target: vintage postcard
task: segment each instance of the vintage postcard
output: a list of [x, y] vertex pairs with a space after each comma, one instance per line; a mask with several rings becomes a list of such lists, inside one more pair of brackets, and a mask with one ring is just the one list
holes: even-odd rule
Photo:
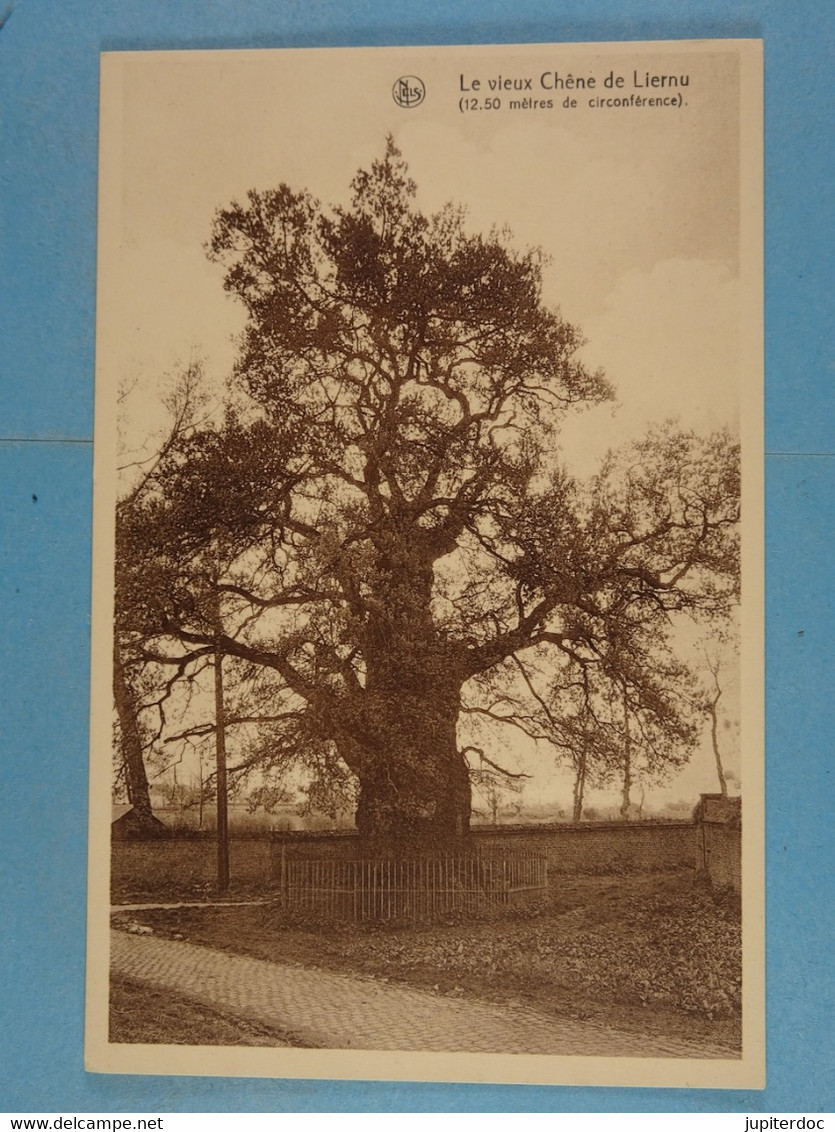
[[762, 79], [759, 41], [699, 41], [417, 48], [111, 53], [102, 57], [97, 371], [87, 1068], [102, 1072], [752, 1088], [764, 1085], [762, 633]]

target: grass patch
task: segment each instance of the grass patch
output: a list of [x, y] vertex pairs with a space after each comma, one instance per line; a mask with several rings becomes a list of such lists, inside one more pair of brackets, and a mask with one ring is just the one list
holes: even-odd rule
[[160, 989], [114, 974], [111, 979], [110, 994], [109, 1039], [112, 1043], [128, 1043], [282, 1047], [300, 1045], [292, 1036], [275, 1028], [239, 1018]]
[[247, 907], [188, 908], [132, 914], [132, 918], [152, 927], [155, 932], [223, 950], [275, 961], [370, 975], [444, 993], [506, 1003], [524, 1003], [559, 1016], [593, 1020], [620, 1030], [709, 1041], [738, 1051], [740, 1039], [741, 935], [738, 901], [715, 896], [690, 873], [557, 877], [548, 897], [538, 908], [495, 921], [452, 920], [422, 927], [378, 924], [324, 924], [287, 917], [276, 904]]

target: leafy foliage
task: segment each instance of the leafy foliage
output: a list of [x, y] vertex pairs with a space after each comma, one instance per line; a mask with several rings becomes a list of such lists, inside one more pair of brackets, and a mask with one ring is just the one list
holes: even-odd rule
[[[265, 708], [261, 729], [238, 767], [280, 769], [302, 761], [313, 767], [312, 794], [359, 789], [357, 824], [371, 838], [443, 837], [467, 832], [472, 798], [458, 724], [462, 705], [489, 716], [500, 701], [531, 735], [543, 732], [573, 758], [582, 742], [604, 776], [621, 740], [617, 711], [632, 719], [650, 773], [681, 760], [694, 739], [681, 692], [689, 674], [669, 649], [676, 616], [723, 617], [737, 596], [738, 451], [727, 433], [703, 439], [667, 426], [608, 462], [590, 485], [577, 484], [559, 462], [559, 435], [568, 411], [609, 397], [609, 384], [579, 361], [580, 333], [542, 300], [542, 253], [514, 250], [507, 232], [470, 233], [463, 210], [452, 206], [424, 216], [403, 158], [390, 139], [382, 158], [354, 177], [350, 206], [325, 209], [304, 190], [254, 191], [216, 216], [208, 253], [225, 268], [225, 285], [248, 313], [229, 403], [220, 418], [189, 424], [185, 411], [152, 469], [118, 506], [116, 617], [121, 640], [137, 660], [171, 670], [166, 687], [218, 650]], [[517, 658], [529, 656], [548, 681], [532, 711], [519, 699]]]

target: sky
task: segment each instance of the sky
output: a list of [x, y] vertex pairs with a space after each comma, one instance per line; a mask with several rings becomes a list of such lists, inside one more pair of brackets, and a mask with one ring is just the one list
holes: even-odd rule
[[[644, 434], [648, 424], [673, 417], [702, 432], [739, 422], [741, 341], [739, 74], [734, 51], [589, 45], [578, 47], [387, 49], [326, 51], [144, 53], [105, 57], [103, 68], [100, 218], [99, 325], [97, 375], [100, 420], [109, 428], [117, 388], [131, 389], [123, 405], [122, 444], [132, 452], [165, 427], [159, 392], [189, 362], [199, 358], [219, 397], [234, 360], [244, 312], [222, 289], [222, 268], [209, 262], [204, 251], [215, 213], [253, 188], [307, 188], [324, 203], [345, 204], [352, 175], [382, 153], [386, 134], [392, 132], [418, 186], [418, 205], [430, 213], [449, 201], [464, 204], [473, 231], [506, 226], [518, 247], [541, 246], [548, 256], [544, 297], [584, 332], [586, 364], [603, 368], [616, 389], [617, 404], [597, 407], [568, 422], [561, 438], [564, 456], [576, 475], [592, 474], [607, 449]], [[664, 789], [663, 798], [689, 797], [717, 787], [712, 754], [706, 744], [682, 775]], [[681, 95], [682, 107], [592, 107], [590, 98], [635, 93]], [[490, 94], [490, 79], [531, 80], [530, 96], [553, 107], [510, 109], [512, 93]], [[393, 81], [401, 74], [418, 75], [425, 85], [426, 100], [414, 109], [399, 108], [391, 96]], [[549, 759], [532, 754], [540, 796], [564, 794], [565, 779], [544, 772]], [[647, 89], [650, 74], [689, 79], [685, 88]], [[500, 109], [469, 111], [461, 100], [501, 96]], [[583, 90], [551, 87], [570, 78], [596, 82]], [[622, 90], [604, 87], [606, 76], [622, 76]]]

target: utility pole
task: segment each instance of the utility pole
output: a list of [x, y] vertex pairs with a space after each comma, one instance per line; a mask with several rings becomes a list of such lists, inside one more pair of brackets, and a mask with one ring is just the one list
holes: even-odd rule
[[623, 687], [623, 733], [624, 755], [622, 799], [620, 812], [623, 821], [629, 821], [631, 800], [630, 795], [632, 783], [632, 759], [630, 727], [629, 718], [627, 689], [625, 681]]
[[225, 738], [226, 719], [224, 706], [222, 632], [220, 597], [220, 591], [216, 589], [215, 604], [214, 681], [215, 701], [216, 779], [217, 815], [217, 881], [218, 891], [224, 893], [228, 891], [230, 878], [229, 854], [227, 764]]

